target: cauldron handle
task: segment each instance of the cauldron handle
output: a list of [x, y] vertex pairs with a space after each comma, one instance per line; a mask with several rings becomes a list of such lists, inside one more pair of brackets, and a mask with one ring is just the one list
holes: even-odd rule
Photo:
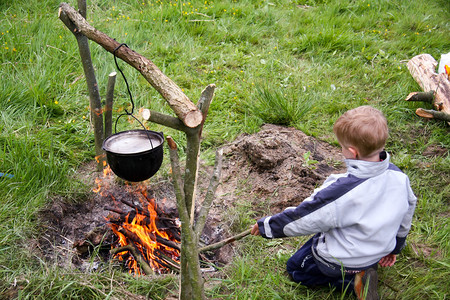
[[121, 116], [127, 115], [133, 117], [143, 128], [150, 142], [152, 150], [154, 148], [152, 142], [152, 141], [148, 132], [144, 125], [133, 115], [134, 109], [135, 107], [131, 92], [126, 78], [119, 66], [116, 57], [116, 52], [120, 47], [125, 46], [128, 48], [128, 44], [123, 43], [116, 47], [113, 52], [115, 64], [117, 69], [118, 69], [122, 76], [125, 82], [130, 99], [132, 105], [131, 112], [130, 112], [126, 109], [124, 109], [125, 113], [120, 114], [117, 118], [116, 120], [114, 130], [115, 128], [115, 133], [117, 133], [117, 123]]

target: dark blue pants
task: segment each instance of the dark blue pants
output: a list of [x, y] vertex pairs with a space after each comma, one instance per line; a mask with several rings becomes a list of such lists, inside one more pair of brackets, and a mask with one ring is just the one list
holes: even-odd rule
[[287, 262], [287, 270], [294, 281], [303, 285], [311, 287], [312, 286], [328, 286], [330, 285], [336, 287], [340, 291], [353, 291], [353, 281], [354, 275], [344, 274], [341, 272], [336, 272], [335, 276], [326, 275], [322, 272], [320, 270], [313, 256], [311, 248], [314, 239], [312, 238], [302, 246]]

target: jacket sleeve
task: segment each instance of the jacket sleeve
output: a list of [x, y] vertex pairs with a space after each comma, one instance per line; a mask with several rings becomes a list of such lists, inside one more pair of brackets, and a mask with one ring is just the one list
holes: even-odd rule
[[408, 179], [407, 183], [408, 195], [408, 203], [409, 205], [408, 210], [403, 219], [399, 229], [397, 233], [396, 240], [396, 245], [394, 249], [390, 254], [399, 254], [403, 249], [406, 245], [406, 239], [411, 227], [412, 220], [416, 205], [417, 199], [413, 192], [411, 188]]
[[262, 237], [267, 238], [279, 238], [286, 237], [283, 230], [285, 226], [295, 220], [297, 218], [292, 219], [292, 215], [285, 213], [294, 209], [292, 208], [288, 208], [282, 212], [272, 216], [268, 216], [261, 219], [257, 221], [260, 233]]
[[327, 231], [332, 228], [337, 226], [333, 205], [325, 205], [318, 208], [318, 202], [315, 198], [310, 201], [305, 201], [295, 208], [289, 208], [282, 212], [273, 216], [265, 217], [257, 221], [258, 223], [260, 234], [266, 238], [281, 238], [291, 236], [297, 236], [313, 234]]
[[278, 214], [258, 220], [258, 224], [261, 235], [266, 238], [277, 238], [289, 236], [295, 236], [306, 235], [329, 231], [332, 228], [338, 227], [338, 222], [336, 204], [340, 199], [344, 199], [345, 195], [366, 179], [360, 179], [345, 173], [343, 174], [333, 174], [329, 176], [322, 186], [316, 189], [310, 197], [306, 199], [298, 206], [294, 208], [289, 208]]

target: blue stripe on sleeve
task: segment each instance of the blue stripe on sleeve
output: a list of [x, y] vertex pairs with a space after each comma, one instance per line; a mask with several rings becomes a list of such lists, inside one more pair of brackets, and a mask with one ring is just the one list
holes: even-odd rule
[[390, 163], [388, 168], [389, 170], [398, 171], [403, 173], [403, 171], [395, 165], [391, 163]]
[[364, 179], [358, 178], [352, 175], [348, 175], [347, 177], [342, 177], [338, 179], [328, 187], [318, 192], [312, 201], [304, 201], [294, 209], [289, 209], [282, 212], [271, 217], [269, 224], [274, 238], [286, 237], [283, 230], [286, 225], [298, 219], [306, 216], [335, 201], [357, 186], [361, 184], [367, 180], [367, 178]]

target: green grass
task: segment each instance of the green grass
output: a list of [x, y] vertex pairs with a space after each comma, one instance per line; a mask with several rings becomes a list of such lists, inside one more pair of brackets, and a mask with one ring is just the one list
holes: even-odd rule
[[[202, 148], [209, 154], [217, 147], [243, 133], [254, 133], [265, 122], [278, 123], [296, 127], [311, 135], [336, 145], [332, 132], [332, 124], [343, 111], [361, 105], [372, 105], [385, 112], [391, 129], [387, 148], [392, 154], [393, 161], [409, 175], [414, 190], [419, 199], [408, 247], [394, 268], [380, 270], [382, 296], [391, 299], [445, 299], [450, 295], [446, 278], [450, 276], [449, 239], [450, 159], [448, 153], [440, 156], [423, 156], [424, 151], [431, 147], [440, 147], [448, 151], [450, 144], [449, 126], [443, 122], [422, 120], [413, 114], [417, 107], [431, 108], [428, 104], [404, 102], [405, 95], [419, 89], [406, 67], [406, 61], [421, 53], [430, 53], [435, 59], [450, 51], [450, 3], [446, 0], [405, 1], [397, 0], [346, 1], [342, 0], [210, 1], [123, 1], [97, 0], [88, 2], [88, 21], [95, 27], [150, 59], [183, 89], [186, 95], [195, 103], [204, 87], [213, 82], [217, 87], [203, 134]], [[110, 270], [89, 274], [69, 272], [37, 259], [26, 242], [39, 234], [37, 212], [57, 194], [78, 202], [90, 188], [73, 180], [79, 166], [94, 159], [93, 134], [89, 121], [88, 95], [75, 39], [57, 17], [59, 0], [4, 1], [0, 5], [0, 172], [14, 174], [13, 178], [0, 177], [0, 299], [14, 295], [20, 298], [61, 298], [98, 299], [113, 298], [125, 291], [159, 299], [169, 289], [174, 289], [176, 281], [160, 282], [153, 287], [141, 279], [134, 279]], [[241, 255], [223, 270], [224, 278], [211, 280], [208, 296], [221, 299], [342, 299], [341, 293], [327, 289], [307, 289], [291, 283], [284, 274], [284, 263], [303, 239], [288, 239], [272, 243], [251, 237], [239, 242]], [[157, 92], [130, 66], [119, 62], [126, 75], [138, 109], [144, 107], [168, 113], [170, 109]], [[115, 70], [112, 55], [91, 42], [91, 51], [101, 95], [106, 93], [107, 74]], [[259, 210], [244, 203], [236, 208], [236, 231], [249, 226]], [[115, 108], [121, 110], [130, 106], [123, 79], [117, 78]], [[164, 127], [165, 135], [171, 135], [183, 146], [184, 136]], [[136, 128], [140, 125], [120, 120], [119, 130]], [[153, 130], [163, 130], [160, 125], [150, 124]], [[111, 287], [110, 280], [122, 283]]]

